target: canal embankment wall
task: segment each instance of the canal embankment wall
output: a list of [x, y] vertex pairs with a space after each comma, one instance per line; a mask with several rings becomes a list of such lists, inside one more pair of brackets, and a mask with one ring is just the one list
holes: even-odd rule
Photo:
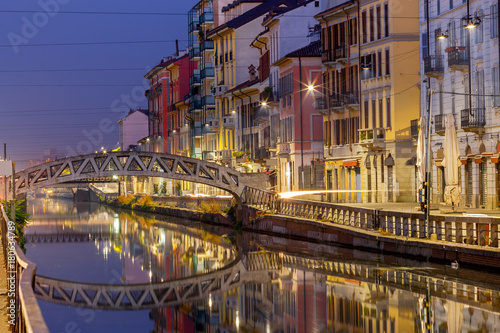
[[[500, 268], [500, 248], [480, 246], [471, 244], [459, 243], [395, 235], [378, 229], [367, 230], [345, 225], [319, 220], [274, 214], [264, 214], [251, 206], [243, 206], [243, 223], [238, 225], [241, 230], [322, 244], [351, 247], [361, 250], [401, 256], [416, 259], [449, 264], [453, 262], [470, 267], [487, 268], [495, 269]], [[206, 213], [195, 209], [161, 206], [153, 206], [145, 207], [135, 204], [127, 208], [134, 210], [164, 215], [227, 227], [236, 227], [237, 223], [233, 217], [223, 213]], [[107, 201], [106, 203], [116, 207], [124, 207], [116, 201]]]

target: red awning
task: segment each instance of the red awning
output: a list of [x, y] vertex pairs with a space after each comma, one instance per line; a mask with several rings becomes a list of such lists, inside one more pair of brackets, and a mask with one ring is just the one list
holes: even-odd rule
[[346, 167], [354, 167], [358, 165], [358, 161], [356, 160], [345, 160], [347, 161], [343, 161], [343, 166]]

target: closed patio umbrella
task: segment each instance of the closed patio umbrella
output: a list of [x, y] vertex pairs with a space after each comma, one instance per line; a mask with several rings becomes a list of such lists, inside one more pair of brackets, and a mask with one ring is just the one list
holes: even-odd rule
[[446, 204], [451, 202], [452, 206], [460, 201], [460, 194], [461, 190], [459, 182], [459, 172], [460, 160], [459, 158], [460, 154], [457, 134], [455, 128], [455, 122], [453, 114], [446, 114], [446, 121], [444, 147], [444, 157], [441, 165], [444, 167], [445, 185], [446, 183], [444, 196]]
[[425, 148], [426, 142], [425, 138], [426, 124], [426, 119], [422, 116], [419, 121], [419, 130], [417, 140], [417, 159], [416, 164], [418, 172], [418, 177], [419, 185], [418, 183], [417, 202], [419, 198], [418, 194], [422, 188], [422, 184], [424, 183], [425, 179], [425, 168], [426, 146]]

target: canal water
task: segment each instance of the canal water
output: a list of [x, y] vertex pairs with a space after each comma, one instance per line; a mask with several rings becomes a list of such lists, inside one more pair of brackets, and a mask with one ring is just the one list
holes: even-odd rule
[[277, 237], [239, 232], [193, 222], [135, 213], [94, 204], [51, 199], [30, 199], [27, 208], [33, 220], [25, 231], [27, 257], [37, 264], [37, 275], [69, 281], [103, 284], [132, 284], [155, 283], [192, 277], [223, 269], [243, 257], [249, 272], [257, 263], [268, 270], [259, 271], [266, 283], [240, 283], [236, 287], [188, 304], [144, 310], [108, 310], [74, 307], [39, 301], [42, 313], [51, 332], [279, 332], [287, 333], [297, 332], [500, 332], [500, 276], [487, 272], [470, 271], [460, 267], [456, 270], [449, 265], [433, 265], [408, 259], [385, 256], [348, 249], [289, 240]]

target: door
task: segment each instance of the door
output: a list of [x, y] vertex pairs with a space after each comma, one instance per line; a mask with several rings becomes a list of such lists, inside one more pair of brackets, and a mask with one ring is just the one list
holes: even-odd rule
[[359, 168], [355, 168], [356, 180], [356, 202], [359, 203], [361, 202], [361, 179], [360, 168], [358, 167]]
[[472, 160], [468, 159], [466, 166], [466, 177], [467, 181], [466, 192], [466, 204], [470, 206], [472, 205], [473, 193], [473, 180], [472, 169], [473, 171], [472, 164]]
[[480, 193], [480, 204], [484, 206], [486, 206], [487, 202], [487, 168], [486, 159], [482, 158], [484, 159], [481, 159], [481, 163], [479, 165], [479, 173]]
[[388, 201], [393, 203], [394, 199], [393, 195], [394, 189], [393, 176], [393, 166], [387, 166], [388, 176], [387, 180], [388, 182]]
[[[332, 170], [327, 170], [327, 185], [326, 189], [329, 190], [329, 191], [333, 189], [333, 187], [332, 180], [333, 182], [332, 175]], [[327, 200], [328, 202], [332, 202], [333, 198], [333, 194], [330, 192], [328, 192], [327, 196]]]

